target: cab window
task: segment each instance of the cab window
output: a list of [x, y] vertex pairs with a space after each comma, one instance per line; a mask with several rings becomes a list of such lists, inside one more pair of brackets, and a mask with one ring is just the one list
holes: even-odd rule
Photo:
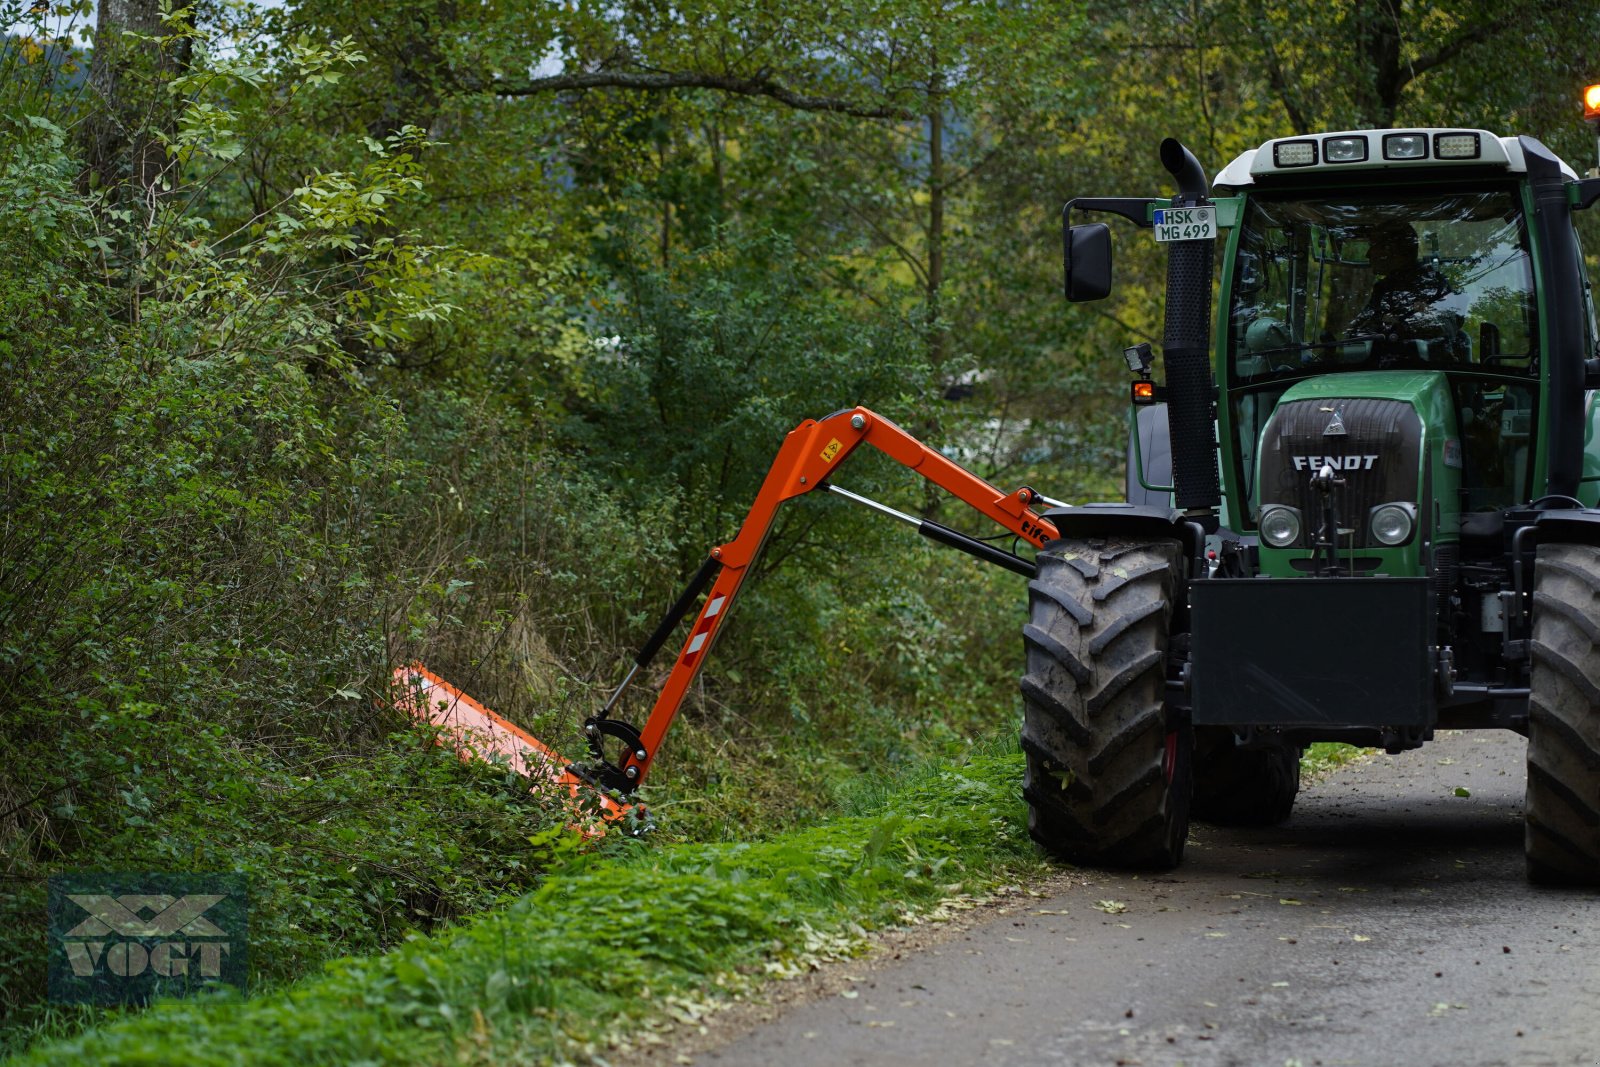
[[1509, 191], [1444, 197], [1371, 199], [1366, 201], [1252, 200], [1244, 218], [1234, 269], [1234, 296], [1229, 315], [1227, 364], [1231, 383], [1242, 384], [1348, 369], [1477, 365], [1519, 374], [1536, 374], [1533, 285], [1520, 208]]

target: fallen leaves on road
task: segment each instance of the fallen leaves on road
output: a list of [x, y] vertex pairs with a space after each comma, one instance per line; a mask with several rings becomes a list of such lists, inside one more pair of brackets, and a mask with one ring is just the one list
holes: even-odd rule
[[1108, 899], [1097, 901], [1094, 906], [1096, 909], [1109, 914], [1120, 914], [1124, 913], [1128, 910], [1128, 906], [1124, 903], [1119, 901]]

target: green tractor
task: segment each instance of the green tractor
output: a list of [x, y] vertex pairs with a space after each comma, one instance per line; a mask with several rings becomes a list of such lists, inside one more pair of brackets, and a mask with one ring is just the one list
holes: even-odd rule
[[1042, 549], [1030, 590], [1023, 743], [1031, 833], [1051, 851], [1078, 862], [1161, 868], [1180, 862], [1191, 818], [1266, 825], [1288, 818], [1299, 786], [1298, 758], [1307, 744], [1328, 739], [1400, 752], [1422, 746], [1441, 728], [1507, 728], [1527, 736], [1526, 857], [1532, 879], [1600, 885], [1600, 421], [1595, 401], [1600, 375], [1594, 309], [1572, 220], [1600, 196], [1600, 178], [1583, 180], [1537, 140], [1455, 128], [1337, 132], [1272, 140], [1232, 161], [1211, 184], [1193, 155], [1174, 139], [1160, 147], [1176, 196], [1076, 199], [1064, 209], [1067, 298], [1097, 300], [1111, 291], [1110, 227], [1075, 218], [1087, 211], [1121, 216], [1169, 245], [1162, 384], [1153, 382], [1148, 344], [1124, 353], [1133, 374], [1127, 500], [1045, 512], [1062, 536]]

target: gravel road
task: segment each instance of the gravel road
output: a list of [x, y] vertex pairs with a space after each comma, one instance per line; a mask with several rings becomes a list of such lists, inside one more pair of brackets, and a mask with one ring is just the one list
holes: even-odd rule
[[1505, 732], [1458, 732], [1401, 757], [1377, 756], [1339, 771], [1304, 791], [1290, 823], [1270, 830], [1227, 830], [1196, 824], [1183, 866], [1163, 876], [1089, 874], [1087, 882], [992, 917], [943, 943], [873, 967], [842, 991], [787, 1008], [773, 1021], [692, 1056], [700, 1065], [899, 1064], [1268, 1065], [1600, 1065], [1600, 893], [1533, 889], [1524, 881], [1522, 851], [1523, 740]]

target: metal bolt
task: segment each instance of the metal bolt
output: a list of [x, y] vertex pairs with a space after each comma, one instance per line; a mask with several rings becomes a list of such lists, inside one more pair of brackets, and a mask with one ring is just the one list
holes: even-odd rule
[[642, 748], [635, 750], [634, 755], [636, 759], [642, 761], [647, 759], [647, 752]]
[[592, 737], [597, 734], [598, 730], [597, 726], [591, 723], [585, 725], [584, 730], [585, 734]]
[[850, 419], [850, 424], [853, 429], [860, 430], [865, 427], [866, 421], [863, 415], [856, 414]]
[[638, 778], [638, 768], [634, 766], [628, 766], [625, 771], [625, 776], [631, 780]]
[[799, 484], [803, 485], [807, 484], [808, 478], [802, 475], [799, 479]]

